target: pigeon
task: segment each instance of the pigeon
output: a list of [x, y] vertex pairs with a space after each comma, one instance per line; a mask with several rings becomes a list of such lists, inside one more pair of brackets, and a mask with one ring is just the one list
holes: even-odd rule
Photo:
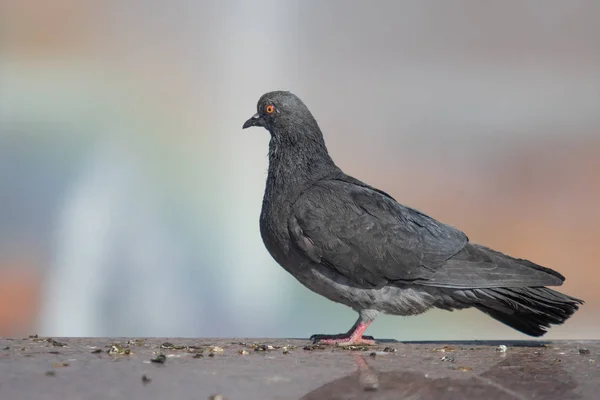
[[257, 112], [243, 124], [242, 129], [261, 126], [270, 132], [268, 156], [269, 165], [259, 222], [260, 232], [265, 247], [276, 262], [308, 289], [330, 300], [351, 308], [358, 313], [358, 319], [348, 332], [342, 334], [310, 336], [313, 343], [343, 345], [373, 345], [377, 341], [363, 333], [379, 314], [407, 316], [417, 315], [434, 308], [450, 311], [471, 308], [477, 309], [506, 325], [529, 336], [538, 337], [544, 335], [551, 326], [564, 323], [585, 302], [546, 287], [562, 285], [565, 279], [560, 273], [525, 259], [515, 258], [479, 244], [471, 243], [467, 235], [455, 227], [438, 221], [418, 210], [401, 204], [387, 193], [344, 173], [331, 158], [318, 123], [303, 101], [289, 91], [272, 91], [261, 96], [257, 104]]

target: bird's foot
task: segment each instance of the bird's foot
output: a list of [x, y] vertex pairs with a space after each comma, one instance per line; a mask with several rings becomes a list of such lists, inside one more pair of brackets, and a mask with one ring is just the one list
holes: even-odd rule
[[311, 336], [310, 339], [314, 344], [337, 345], [342, 346], [365, 345], [375, 345], [376, 342], [372, 336], [361, 336], [348, 334], [329, 335], [317, 334]]

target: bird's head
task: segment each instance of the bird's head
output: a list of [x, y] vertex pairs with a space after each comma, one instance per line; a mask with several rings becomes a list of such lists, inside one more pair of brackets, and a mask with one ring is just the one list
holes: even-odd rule
[[295, 95], [287, 91], [273, 91], [262, 95], [257, 104], [257, 113], [244, 123], [242, 129], [244, 129], [254, 126], [264, 127], [275, 137], [287, 137], [299, 135], [314, 135], [321, 136], [320, 130], [312, 114], [303, 102]]

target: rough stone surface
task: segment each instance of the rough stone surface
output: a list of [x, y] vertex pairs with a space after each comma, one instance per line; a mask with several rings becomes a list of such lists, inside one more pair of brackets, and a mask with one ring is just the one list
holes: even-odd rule
[[384, 342], [369, 348], [340, 349], [332, 346], [313, 348], [304, 340], [255, 339], [103, 338], [0, 338], [0, 399], [208, 399], [246, 400], [261, 399], [507, 399], [600, 399], [600, 341], [513, 342]]

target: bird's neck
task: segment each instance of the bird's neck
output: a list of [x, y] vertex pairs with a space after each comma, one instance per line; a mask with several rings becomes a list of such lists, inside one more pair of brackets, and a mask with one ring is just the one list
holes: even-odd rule
[[267, 190], [271, 193], [265, 193], [266, 196], [291, 194], [292, 192], [301, 190], [318, 180], [340, 173], [339, 169], [335, 164], [329, 154], [322, 138], [302, 138], [300, 142], [295, 142], [288, 137], [284, 138], [272, 136], [269, 146], [269, 167], [267, 181]]

